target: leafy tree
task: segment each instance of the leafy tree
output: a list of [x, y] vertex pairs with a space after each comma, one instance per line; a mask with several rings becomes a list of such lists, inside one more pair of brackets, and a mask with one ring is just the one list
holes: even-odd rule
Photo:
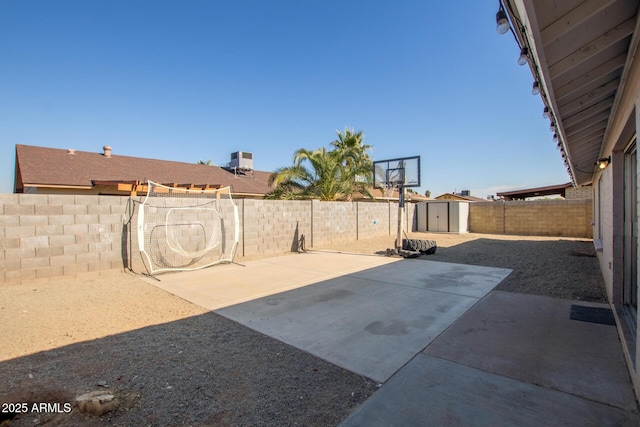
[[431, 191], [427, 190], [425, 192], [425, 196], [429, 198], [431, 197]]
[[199, 160], [197, 164], [202, 165], [212, 166], [211, 165], [211, 160], [205, 160], [207, 161]]

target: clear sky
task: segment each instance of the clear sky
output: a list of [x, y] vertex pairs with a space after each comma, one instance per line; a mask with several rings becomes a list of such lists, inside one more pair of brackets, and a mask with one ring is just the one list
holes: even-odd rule
[[515, 189], [569, 183], [559, 151], [555, 147], [540, 97], [531, 95], [532, 77], [528, 67], [517, 66], [518, 48], [511, 34], [497, 35], [495, 27], [496, 0], [427, 1], [416, 0], [2, 0], [0, 6], [0, 193], [13, 192], [16, 144], [101, 152], [103, 145], [111, 145], [114, 154], [190, 162], [210, 160], [217, 165], [227, 164], [233, 151], [253, 152], [255, 169], [270, 171], [291, 164], [294, 150], [326, 147], [344, 127], [362, 130], [374, 160], [419, 155], [422, 161], [422, 193], [429, 189], [433, 195], [464, 189], [479, 197]]

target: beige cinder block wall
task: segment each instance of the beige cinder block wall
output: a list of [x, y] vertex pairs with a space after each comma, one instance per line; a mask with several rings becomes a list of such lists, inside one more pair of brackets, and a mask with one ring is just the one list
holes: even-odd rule
[[[141, 201], [119, 196], [74, 195], [0, 194], [0, 284], [39, 280], [46, 281], [56, 277], [130, 268], [137, 272], [145, 272], [146, 268], [139, 252], [136, 231], [137, 212]], [[296, 250], [302, 238], [307, 249], [325, 244], [387, 235], [395, 236], [397, 232], [397, 203], [295, 201], [240, 199], [236, 201], [239, 211], [240, 237], [236, 254], [238, 260], [248, 257], [278, 254]], [[404, 226], [405, 231], [413, 230], [414, 205], [406, 203]]]
[[575, 200], [549, 200], [527, 201], [491, 202], [471, 203], [469, 215], [470, 231], [477, 233], [550, 236], [593, 238], [592, 228], [593, 212], [592, 199], [577, 199]]

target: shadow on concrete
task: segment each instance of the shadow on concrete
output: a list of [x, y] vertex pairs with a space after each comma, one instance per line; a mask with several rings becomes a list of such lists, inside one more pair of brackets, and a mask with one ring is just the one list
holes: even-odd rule
[[[534, 309], [526, 321], [505, 322], [503, 314], [509, 306], [521, 317], [517, 306], [535, 308], [524, 294], [517, 304], [506, 295], [502, 298], [485, 298], [378, 390], [374, 382], [212, 312], [198, 316], [79, 343], [6, 361], [0, 363], [0, 402], [47, 402], [64, 404], [79, 395], [99, 388], [105, 381], [121, 403], [117, 410], [95, 421], [78, 414], [26, 414], [15, 425], [31, 425], [51, 419], [65, 425], [117, 424], [122, 425], [336, 425], [353, 413], [345, 425], [359, 425], [358, 420], [383, 420], [378, 412], [366, 409], [388, 408], [397, 414], [420, 413], [428, 400], [431, 420], [449, 420], [455, 403], [459, 424], [473, 424], [472, 420], [494, 419], [494, 400], [509, 409], [510, 422], [526, 426], [533, 405], [546, 422], [572, 420], [571, 415], [582, 411], [605, 419], [613, 413], [622, 426], [638, 417], [620, 407], [603, 408], [603, 404], [575, 395], [564, 378], [562, 387], [553, 385], [544, 365], [536, 364], [539, 374], [518, 378], [511, 370], [510, 349], [526, 349], [525, 343], [536, 350], [520, 352], [521, 360], [550, 360], [556, 347], [547, 343], [545, 329], [553, 326], [553, 317], [542, 315], [544, 322], [538, 322], [540, 310]], [[584, 265], [598, 264], [585, 246], [573, 241], [509, 241], [480, 239], [453, 247], [439, 248], [437, 254], [420, 258], [431, 261], [458, 262], [515, 269], [499, 287], [517, 277], [510, 286], [512, 291], [519, 287], [542, 292], [535, 283], [545, 283], [544, 291], [549, 293], [579, 273], [578, 285], [589, 275]], [[262, 306], [290, 309], [292, 303], [301, 315], [309, 314], [305, 306], [311, 298], [314, 310], [331, 301], [349, 301], [349, 295], [334, 286], [336, 278], [318, 282], [317, 292], [304, 296], [302, 290], [294, 290], [288, 305], [283, 303], [284, 293], [261, 299]], [[368, 325], [370, 334], [404, 336], [408, 327], [423, 330], [432, 311], [413, 313], [422, 321], [399, 323], [397, 315], [376, 303], [367, 309], [384, 317]], [[383, 292], [387, 287], [364, 287], [368, 281], [389, 281], [379, 266], [351, 274], [349, 283], [368, 292]], [[592, 366], [593, 372], [577, 372], [580, 381], [609, 369], [626, 371], [624, 364], [608, 362], [604, 367]], [[394, 269], [414, 265], [416, 273], [437, 264], [412, 259], [391, 264]], [[440, 277], [441, 292], [449, 293], [462, 282]], [[575, 359], [583, 342], [561, 339]], [[476, 397], [468, 405], [458, 397], [465, 391]], [[612, 383], [607, 387], [623, 389], [628, 397], [631, 385]], [[313, 260], [313, 254], [303, 254], [295, 264], [300, 267], [304, 260]], [[397, 289], [414, 288], [420, 277], [415, 273], [413, 287], [395, 284]], [[323, 322], [347, 322], [337, 316], [325, 318]], [[510, 339], [507, 330], [527, 342]], [[550, 384], [538, 385], [537, 378], [544, 378]], [[607, 351], [621, 352], [618, 343]], [[501, 345], [492, 345], [488, 337], [494, 337]], [[230, 306], [237, 312], [248, 305]], [[569, 311], [560, 307], [568, 322]], [[594, 328], [615, 328], [596, 324]], [[595, 388], [603, 377], [594, 379]], [[332, 269], [329, 264], [317, 268]], [[544, 414], [551, 407], [553, 415]], [[586, 291], [576, 288], [575, 294]], [[510, 325], [525, 325], [514, 329]]]
[[[118, 409], [103, 416], [99, 421], [121, 425], [309, 425], [336, 425], [377, 389], [376, 382], [214, 313], [210, 313], [41, 352], [0, 363], [0, 402], [58, 403], [60, 407], [82, 394], [95, 390], [110, 390], [120, 402]], [[185, 286], [203, 285], [203, 291], [215, 294], [220, 292], [212, 285], [225, 286], [235, 292], [239, 284], [238, 274], [245, 274], [245, 284], [271, 282], [282, 285], [286, 278], [301, 284], [301, 288], [257, 300], [274, 308], [291, 307], [286, 300], [298, 306], [296, 324], [307, 319], [306, 328], [334, 323], [339, 331], [346, 332], [348, 341], [370, 343], [372, 352], [346, 356], [357, 360], [360, 354], [370, 360], [385, 360], [378, 350], [396, 352], [392, 347], [376, 345], [382, 339], [413, 343], [414, 347], [391, 368], [390, 375], [425, 346], [424, 336], [431, 340], [478, 300], [476, 286], [483, 288], [482, 296], [508, 273], [479, 267], [462, 268], [464, 274], [481, 272], [478, 285], [463, 286], [458, 280], [440, 281], [437, 286], [463, 293], [440, 292], [446, 301], [429, 299], [435, 292], [423, 289], [428, 283], [417, 283], [407, 286], [392, 282], [406, 280], [398, 276], [382, 283], [389, 260], [369, 256], [305, 253], [253, 262], [245, 268], [230, 265], [163, 277], [162, 283], [177, 279]], [[87, 425], [93, 421], [74, 411], [70, 414], [25, 414], [18, 419], [17, 425], [33, 425], [36, 420], [69, 425]], [[308, 338], [311, 343], [315, 341], [330, 351], [342, 347], [331, 335], [331, 329], [319, 327]], [[434, 313], [408, 312], [399, 295], [415, 304], [420, 301], [433, 308]], [[364, 322], [353, 327], [346, 319], [352, 314]], [[405, 265], [418, 270], [427, 266], [416, 262]], [[229, 308], [242, 312], [248, 306], [239, 304]], [[354, 263], [362, 266], [353, 277]], [[357, 303], [366, 305], [362, 310], [355, 310]], [[407, 320], [400, 328], [399, 318]]]

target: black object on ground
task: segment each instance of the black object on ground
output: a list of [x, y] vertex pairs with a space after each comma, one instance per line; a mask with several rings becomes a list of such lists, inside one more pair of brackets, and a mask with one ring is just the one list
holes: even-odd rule
[[415, 258], [421, 256], [422, 254], [421, 252], [417, 251], [408, 250], [392, 248], [387, 248], [386, 251], [386, 256], [400, 257], [407, 258]]
[[411, 239], [402, 239], [402, 249], [405, 250], [414, 251], [429, 255], [435, 253], [437, 249], [437, 244], [435, 240]]
[[615, 326], [615, 319], [612, 310], [607, 308], [592, 307], [576, 305], [571, 305], [570, 319], [595, 323]]
[[399, 255], [403, 257], [404, 258], [415, 258], [421, 256], [422, 254], [421, 252], [417, 251], [405, 250], [403, 249], [398, 251]]

